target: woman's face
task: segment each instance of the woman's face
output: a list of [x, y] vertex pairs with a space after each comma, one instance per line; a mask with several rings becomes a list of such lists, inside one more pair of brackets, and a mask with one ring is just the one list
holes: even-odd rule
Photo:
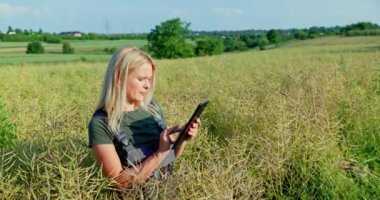
[[138, 67], [133, 70], [128, 74], [127, 83], [127, 94], [128, 102], [134, 106], [139, 106], [140, 102], [143, 101], [144, 98], [147, 93], [151, 87], [151, 82], [153, 74], [152, 66], [150, 63], [146, 63]]

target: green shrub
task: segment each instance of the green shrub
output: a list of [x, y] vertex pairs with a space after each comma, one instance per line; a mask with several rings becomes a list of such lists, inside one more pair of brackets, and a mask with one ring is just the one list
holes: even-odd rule
[[241, 40], [237, 37], [228, 37], [223, 40], [224, 45], [224, 51], [228, 52], [233, 51], [244, 51], [248, 49], [245, 42]]
[[80, 59], [82, 62], [86, 62], [88, 59], [86, 57], [82, 56], [81, 55]]
[[28, 42], [26, 53], [29, 54], [43, 54], [45, 50], [41, 43], [37, 41], [29, 43]]
[[105, 53], [113, 55], [112, 54], [118, 49], [115, 47], [111, 47], [109, 48], [107, 47], [103, 49]]
[[13, 123], [9, 118], [9, 114], [6, 108], [5, 107], [5, 103], [0, 97], [0, 147], [8, 147], [13, 145], [14, 144], [15, 134], [15, 128]]
[[74, 49], [69, 42], [64, 42], [62, 48], [62, 53], [65, 54], [73, 54], [75, 50]]
[[269, 43], [268, 39], [264, 38], [261, 38], [259, 41], [259, 49], [261, 50], [265, 50], [267, 45], [269, 44]]
[[303, 31], [297, 31], [294, 36], [296, 39], [304, 40], [307, 39], [307, 34]]
[[58, 44], [62, 43], [62, 39], [56, 36], [52, 35], [45, 35], [43, 38], [46, 43], [57, 44]]
[[215, 55], [222, 54], [224, 50], [223, 40], [222, 42], [222, 40], [218, 38], [214, 38], [208, 37], [209, 38], [204, 38], [197, 41], [197, 45], [195, 49], [195, 52], [197, 56], [211, 55]]

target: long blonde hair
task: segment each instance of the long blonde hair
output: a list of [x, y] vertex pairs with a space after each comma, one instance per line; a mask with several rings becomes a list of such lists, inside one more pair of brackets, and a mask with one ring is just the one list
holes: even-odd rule
[[126, 47], [120, 49], [114, 53], [109, 62], [105, 75], [102, 89], [96, 110], [104, 110], [107, 114], [108, 124], [113, 132], [118, 133], [120, 128], [120, 124], [125, 111], [127, 100], [127, 78], [129, 73], [133, 70], [147, 63], [151, 64], [153, 73], [151, 81], [151, 87], [140, 104], [141, 108], [146, 110], [151, 113], [156, 117], [161, 118], [155, 104], [151, 104], [155, 85], [156, 65], [153, 59], [149, 55], [135, 47]]

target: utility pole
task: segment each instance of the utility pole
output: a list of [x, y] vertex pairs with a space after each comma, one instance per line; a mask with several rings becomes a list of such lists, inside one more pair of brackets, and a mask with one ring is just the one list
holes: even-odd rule
[[105, 20], [105, 26], [107, 35], [109, 35], [109, 23], [107, 17]]

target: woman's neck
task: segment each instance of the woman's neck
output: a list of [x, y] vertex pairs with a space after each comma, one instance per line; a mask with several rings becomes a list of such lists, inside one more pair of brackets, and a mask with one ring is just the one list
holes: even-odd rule
[[127, 102], [126, 105], [125, 109], [127, 112], [130, 111], [134, 111], [138, 109], [139, 108], [139, 104], [137, 103], [131, 103]]

